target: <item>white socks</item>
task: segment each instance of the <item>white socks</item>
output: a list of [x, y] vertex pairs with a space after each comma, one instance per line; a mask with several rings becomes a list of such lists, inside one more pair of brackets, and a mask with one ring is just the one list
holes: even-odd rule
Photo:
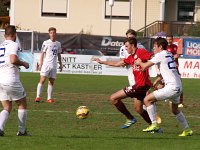
[[0, 130], [4, 131], [4, 128], [9, 116], [9, 112], [6, 110], [2, 110], [0, 114]]
[[155, 123], [156, 123], [156, 106], [153, 104], [149, 105], [151, 106], [146, 107], [146, 109], [148, 113], [151, 120], [152, 124]]
[[178, 121], [182, 127], [182, 128], [186, 129], [184, 128], [189, 128], [188, 122], [187, 121], [183, 113], [181, 111], [180, 113], [176, 115], [176, 117]]
[[26, 131], [26, 126], [27, 114], [27, 110], [25, 109], [18, 109], [18, 127], [20, 132], [23, 133]]
[[41, 92], [42, 94], [42, 89], [43, 85], [40, 83], [38, 83], [37, 90], [37, 96], [35, 97], [40, 97]]
[[53, 87], [52, 85], [48, 84], [47, 94], [48, 98], [47, 100], [52, 99], [52, 95]]

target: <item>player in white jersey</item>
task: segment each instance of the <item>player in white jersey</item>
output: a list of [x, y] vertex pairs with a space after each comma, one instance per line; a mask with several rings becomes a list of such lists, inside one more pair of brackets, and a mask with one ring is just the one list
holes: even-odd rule
[[144, 102], [147, 108], [147, 111], [152, 122], [152, 124], [147, 128], [142, 130], [145, 132], [152, 132], [156, 131], [160, 129], [156, 122], [156, 111], [154, 106], [153, 103], [159, 100], [163, 100], [170, 99], [172, 103], [172, 112], [176, 117], [178, 121], [184, 130], [179, 136], [189, 136], [193, 134], [193, 132], [189, 127], [188, 123], [183, 113], [179, 110], [178, 105], [180, 100], [180, 96], [182, 92], [182, 85], [180, 77], [176, 68], [176, 66], [172, 53], [166, 51], [167, 46], [167, 42], [166, 39], [162, 38], [156, 38], [154, 42], [154, 50], [155, 56], [150, 60], [144, 64], [139, 58], [136, 62], [136, 64], [141, 66], [143, 70], [144, 70], [155, 64], [157, 64], [161, 74], [160, 79], [164, 78], [163, 79], [165, 84], [164, 88], [156, 90], [148, 95], [144, 98]]
[[49, 103], [53, 103], [54, 101], [52, 98], [53, 85], [56, 78], [57, 68], [57, 57], [60, 65], [59, 67], [60, 71], [62, 71], [61, 52], [62, 52], [61, 47], [61, 43], [57, 41], [56, 40], [56, 28], [52, 27], [49, 28], [49, 33], [50, 39], [43, 42], [42, 47], [42, 52], [40, 57], [39, 70], [41, 70], [40, 75], [40, 80], [37, 87], [37, 93], [36, 97], [35, 102], [40, 102], [41, 98], [40, 97], [40, 93], [41, 95], [43, 85], [45, 82], [46, 78], [48, 78], [49, 79], [47, 93], [47, 102]]
[[18, 57], [19, 48], [18, 43], [15, 42], [16, 38], [16, 31], [15, 26], [8, 25], [5, 29], [5, 41], [1, 44], [0, 45], [0, 98], [3, 108], [3, 109], [0, 113], [0, 136], [4, 136], [4, 128], [7, 120], [12, 109], [12, 101], [15, 101], [18, 106], [18, 124], [19, 130], [17, 134], [17, 136], [27, 136], [29, 135], [26, 130], [27, 110], [26, 94], [22, 85], [19, 78], [19, 66], [23, 66], [27, 69], [29, 68], [29, 64], [26, 62], [21, 61]]

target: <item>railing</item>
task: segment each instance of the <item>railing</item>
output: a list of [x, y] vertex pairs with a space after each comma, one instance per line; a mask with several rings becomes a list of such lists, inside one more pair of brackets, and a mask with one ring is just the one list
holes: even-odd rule
[[142, 28], [136, 31], [142, 34], [142, 36], [143, 36], [147, 35], [145, 36], [148, 37], [153, 36], [162, 32], [166, 33], [167, 34], [172, 34], [176, 36], [181, 36], [188, 35], [189, 30], [191, 29], [194, 24], [196, 24], [196, 22], [185, 22], [169, 21], [168, 22], [162, 21], [155, 21], [149, 24], [145, 27]]

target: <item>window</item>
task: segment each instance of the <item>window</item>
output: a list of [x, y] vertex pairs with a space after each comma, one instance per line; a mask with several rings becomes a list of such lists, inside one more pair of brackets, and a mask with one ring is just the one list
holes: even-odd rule
[[194, 21], [194, 15], [195, 5], [195, 1], [178, 1], [178, 13], [177, 20], [180, 21]]
[[[114, 6], [112, 8], [112, 18], [115, 19], [123, 19], [127, 20], [129, 19], [130, 9], [129, 10], [130, 6], [130, 0], [115, 0], [114, 2]], [[111, 16], [111, 8], [109, 4], [109, 0], [105, 0], [105, 19], [109, 19]]]
[[41, 11], [41, 16], [56, 17], [67, 17], [67, 16], [68, 0], [58, 0], [60, 1], [52, 0], [42, 0]]

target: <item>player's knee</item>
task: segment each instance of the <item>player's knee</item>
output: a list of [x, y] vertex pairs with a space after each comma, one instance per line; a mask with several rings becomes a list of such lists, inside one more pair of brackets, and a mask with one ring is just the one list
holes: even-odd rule
[[143, 113], [142, 112], [142, 111], [141, 107], [134, 106], [135, 113], [136, 112], [139, 114]]
[[12, 109], [12, 106], [4, 106], [4, 108], [2, 108], [10, 113]]
[[114, 95], [111, 95], [109, 99], [112, 104], [116, 104], [117, 102], [117, 100]]

